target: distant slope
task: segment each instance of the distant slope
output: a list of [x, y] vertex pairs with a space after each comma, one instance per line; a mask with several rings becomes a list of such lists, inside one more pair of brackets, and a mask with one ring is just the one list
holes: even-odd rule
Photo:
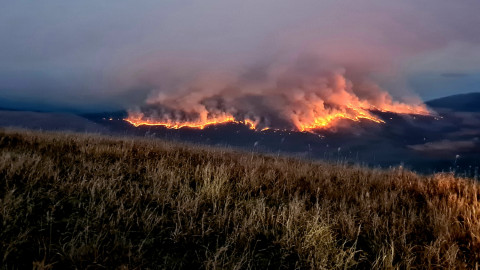
[[445, 97], [433, 100], [426, 102], [427, 105], [433, 108], [442, 109], [449, 109], [454, 111], [463, 112], [480, 112], [480, 93], [469, 93], [467, 94], [462, 94]]
[[270, 130], [259, 132], [240, 124], [230, 124], [210, 126], [202, 130], [187, 128], [176, 130], [158, 126], [146, 126], [136, 127], [123, 120], [127, 115], [126, 111], [101, 112], [75, 115], [67, 113], [48, 113], [25, 111], [0, 111], [0, 126], [7, 126], [46, 130], [66, 130], [82, 132], [96, 132], [131, 136], [131, 135], [163, 138], [167, 140], [184, 141], [208, 145], [221, 145], [256, 151], [326, 160], [365, 164], [365, 165], [386, 167], [400, 165], [424, 173], [443, 171], [453, 171], [477, 178], [480, 163], [480, 92], [447, 97], [426, 102], [437, 113], [432, 116], [417, 116], [375, 112], [385, 122], [381, 124], [364, 121], [355, 122], [349, 121], [337, 129], [327, 130], [319, 130], [315, 133], [306, 133], [290, 131]]
[[46, 130], [59, 130], [83, 132], [105, 132], [109, 130], [103, 126], [77, 115], [66, 113], [48, 113], [42, 112], [22, 111], [0, 110], [0, 127], [15, 127]]
[[[332, 130], [319, 130], [315, 133], [310, 133], [276, 130], [254, 131], [243, 125], [237, 124], [211, 125], [202, 130], [189, 128], [175, 129], [169, 129], [159, 126], [144, 126], [136, 127], [123, 120], [127, 114], [123, 111], [86, 114], [82, 116], [109, 129], [113, 133], [121, 135], [133, 135], [163, 138], [168, 140], [185, 141], [209, 145], [222, 145], [257, 151], [335, 161], [342, 160], [346, 162], [367, 164], [371, 166], [380, 166], [385, 167], [401, 165], [419, 172], [428, 173], [452, 170], [452, 166], [456, 164], [455, 171], [465, 173], [473, 178], [478, 176], [476, 167], [480, 167], [480, 131], [480, 113], [470, 112], [458, 112], [454, 110], [433, 108], [440, 117], [434, 116], [417, 116], [378, 112], [374, 112], [386, 123], [379, 124], [368, 121], [362, 121], [356, 122], [345, 120], [343, 127]], [[460, 155], [460, 159], [455, 159], [456, 155]]]

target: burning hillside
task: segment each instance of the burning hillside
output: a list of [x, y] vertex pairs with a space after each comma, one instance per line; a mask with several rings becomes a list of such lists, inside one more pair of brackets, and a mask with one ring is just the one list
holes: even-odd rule
[[167, 79], [167, 83], [155, 90], [143, 106], [129, 111], [129, 116], [125, 120], [136, 126], [145, 125], [157, 125], [175, 129], [186, 127], [202, 129], [209, 125], [228, 123], [242, 123], [255, 130], [270, 129], [284, 129], [302, 131], [309, 131], [334, 127], [343, 119], [354, 121], [366, 120], [382, 124], [382, 119], [376, 115], [374, 111], [389, 112], [403, 114], [420, 114], [424, 115], [429, 113], [425, 105], [415, 105], [394, 101], [391, 95], [369, 80], [349, 79], [345, 69], [327, 68], [315, 62], [298, 61], [292, 65], [273, 65], [261, 71], [260, 75], [242, 74], [238, 75], [221, 72], [203, 72], [190, 76], [187, 81], [183, 78], [175, 80]]

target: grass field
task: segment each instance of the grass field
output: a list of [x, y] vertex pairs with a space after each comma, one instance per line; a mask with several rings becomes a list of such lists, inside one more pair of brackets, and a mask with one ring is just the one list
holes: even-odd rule
[[376, 170], [349, 165], [331, 164], [268, 156], [219, 148], [210, 148], [143, 138], [119, 138], [94, 135], [38, 132], [0, 129], [0, 246], [1, 264], [8, 269], [34, 268], [39, 269], [99, 268], [232, 269], [314, 269], [475, 268], [480, 259], [480, 185], [472, 180], [456, 178], [450, 174], [423, 176], [398, 168], [391, 170]]

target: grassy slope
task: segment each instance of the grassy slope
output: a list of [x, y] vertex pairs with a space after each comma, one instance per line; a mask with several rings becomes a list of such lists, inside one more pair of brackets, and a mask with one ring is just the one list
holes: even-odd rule
[[474, 267], [480, 258], [479, 184], [447, 175], [424, 177], [400, 169], [385, 171], [280, 158], [145, 139], [113, 138], [89, 135], [0, 130], [0, 244], [1, 264], [9, 268], [39, 267], [44, 268], [88, 267], [195, 268], [327, 268], [444, 267]]

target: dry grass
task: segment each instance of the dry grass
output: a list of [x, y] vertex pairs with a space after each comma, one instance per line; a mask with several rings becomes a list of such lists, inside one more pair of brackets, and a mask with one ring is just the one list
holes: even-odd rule
[[479, 184], [447, 174], [424, 177], [401, 169], [386, 171], [265, 156], [222, 149], [179, 144], [152, 139], [114, 138], [91, 135], [32, 132], [28, 131], [0, 130], [0, 258], [5, 268], [116, 268], [131, 269], [135, 268], [278, 269], [338, 269], [473, 268], [480, 259], [480, 227]]

